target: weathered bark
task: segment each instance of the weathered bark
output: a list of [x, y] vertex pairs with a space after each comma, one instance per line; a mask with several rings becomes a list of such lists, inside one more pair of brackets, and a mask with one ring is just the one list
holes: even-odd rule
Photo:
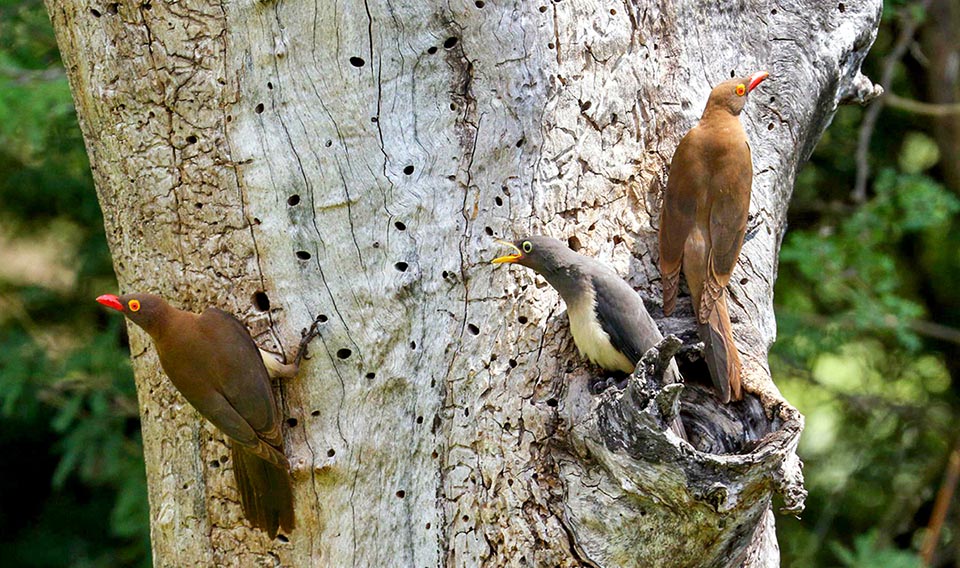
[[[222, 437], [193, 412], [159, 372], [155, 353], [137, 328], [131, 329], [150, 491], [154, 556], [156, 566], [717, 565], [776, 566], [778, 559], [770, 502], [778, 490], [791, 510], [802, 508], [803, 492], [796, 447], [803, 420], [770, 382], [765, 356], [775, 334], [771, 291], [793, 177], [841, 101], [862, 99], [873, 91], [858, 69], [879, 23], [880, 0], [845, 1], [601, 3], [592, 1], [419, 3], [171, 2], [108, 3], [48, 0], [87, 142], [121, 289], [162, 293], [183, 308], [218, 306], [244, 317], [261, 344], [292, 355], [301, 331], [320, 313], [328, 318], [299, 379], [279, 386], [295, 476], [298, 528], [287, 542], [271, 542], [244, 526]], [[611, 263], [651, 299], [660, 293], [655, 253], [660, 196], [673, 147], [700, 114], [711, 83], [762, 67], [773, 75], [751, 98], [743, 119], [754, 150], [755, 178], [750, 231], [730, 291], [735, 333], [745, 357], [747, 401], [724, 409], [692, 383], [681, 395], [697, 450], [646, 426], [647, 415], [671, 400], [645, 378], [594, 397], [584, 387], [593, 372], [576, 354], [556, 294], [526, 270], [491, 269], [492, 237], [542, 232], [565, 237]], [[667, 331], [692, 339], [689, 302], [663, 323]], [[690, 384], [706, 370], [684, 363]]]

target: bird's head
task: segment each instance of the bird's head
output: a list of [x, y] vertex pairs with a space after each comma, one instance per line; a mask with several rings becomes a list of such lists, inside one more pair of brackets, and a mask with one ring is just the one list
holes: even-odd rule
[[101, 304], [120, 312], [137, 325], [152, 334], [159, 322], [161, 316], [169, 305], [159, 296], [151, 294], [130, 293], [119, 296], [108, 294], [99, 296], [96, 300]]
[[512, 253], [494, 259], [490, 262], [495, 264], [508, 263], [515, 263], [528, 267], [545, 276], [551, 275], [570, 263], [571, 256], [576, 254], [564, 243], [554, 238], [543, 236], [529, 236], [512, 242], [496, 241], [512, 249]]
[[748, 94], [770, 75], [767, 71], [759, 71], [749, 76], [733, 78], [723, 82], [713, 88], [708, 99], [707, 108], [716, 107], [722, 108], [734, 115], [739, 115], [745, 105]]

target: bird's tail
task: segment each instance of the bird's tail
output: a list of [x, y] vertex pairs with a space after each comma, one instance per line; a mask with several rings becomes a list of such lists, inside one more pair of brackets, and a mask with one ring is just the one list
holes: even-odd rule
[[292, 489], [289, 471], [262, 459], [235, 443], [231, 444], [234, 471], [244, 514], [252, 526], [265, 531], [271, 538], [275, 538], [280, 528], [287, 534], [294, 529], [294, 514]]
[[722, 293], [716, 301], [710, 313], [706, 323], [700, 324], [699, 329], [700, 336], [704, 343], [704, 357], [706, 361], [714, 384], [720, 394], [721, 401], [726, 403], [732, 400], [740, 400], [742, 396], [740, 375], [741, 371], [741, 364], [738, 352], [733, 337], [726, 300], [726, 294]]
[[661, 266], [662, 275], [663, 297], [663, 312], [665, 316], [671, 315], [675, 308], [679, 286], [680, 272], [681, 266], [679, 263], [672, 271], [663, 273], [663, 266]]

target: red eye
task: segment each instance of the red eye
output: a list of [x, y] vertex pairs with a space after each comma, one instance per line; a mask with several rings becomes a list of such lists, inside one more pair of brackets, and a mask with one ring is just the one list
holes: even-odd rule
[[138, 312], [141, 306], [139, 301], [134, 299], [128, 302], [128, 307], [131, 312]]
[[746, 88], [744, 84], [739, 84], [738, 86], [737, 84], [735, 91], [738, 96], [743, 96], [746, 92]]

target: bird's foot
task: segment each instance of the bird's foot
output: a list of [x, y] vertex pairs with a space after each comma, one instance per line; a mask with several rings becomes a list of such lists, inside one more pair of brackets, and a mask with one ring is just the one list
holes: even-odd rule
[[610, 388], [616, 388], [620, 390], [624, 389], [628, 382], [630, 375], [623, 373], [615, 373], [615, 374], [599, 376], [590, 378], [588, 384], [588, 389], [591, 394], [598, 395]]
[[326, 316], [320, 315], [314, 320], [309, 329], [302, 330], [302, 338], [296, 355], [293, 364], [298, 369], [303, 359], [308, 358], [307, 356], [308, 346], [311, 341], [320, 334], [319, 325], [326, 321]]
[[608, 378], [606, 377], [590, 377], [588, 380], [588, 391], [593, 395], [597, 395], [601, 393], [607, 389], [609, 385], [607, 384]]

